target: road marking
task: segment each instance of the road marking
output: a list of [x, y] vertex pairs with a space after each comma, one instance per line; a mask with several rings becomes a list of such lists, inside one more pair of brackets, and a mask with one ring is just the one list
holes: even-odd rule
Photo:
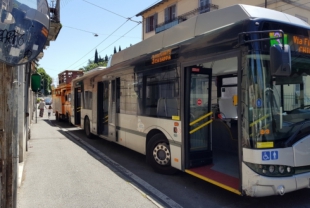
[[[80, 139], [71, 133], [66, 129], [62, 128], [58, 125], [59, 128], [67, 133], [76, 140], [80, 142], [99, 156], [111, 165], [116, 169], [125, 175], [130, 178], [141, 186], [143, 187], [151, 193], [158, 197], [161, 200], [172, 208], [182, 208], [182, 206], [177, 203], [154, 187], [122, 166], [101, 152], [97, 149]], [[136, 187], [140, 192], [144, 193], [145, 196], [154, 203], [158, 206], [163, 207], [156, 202], [156, 201]]]

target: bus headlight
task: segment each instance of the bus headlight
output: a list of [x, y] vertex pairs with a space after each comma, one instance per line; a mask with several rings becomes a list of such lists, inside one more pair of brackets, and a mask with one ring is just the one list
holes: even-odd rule
[[268, 165], [256, 164], [245, 162], [246, 165], [255, 172], [259, 174], [260, 175], [274, 177], [287, 177], [291, 176], [295, 174], [295, 171], [293, 167], [281, 165]]
[[272, 173], [274, 172], [275, 168], [273, 165], [270, 165], [269, 168], [269, 172]]

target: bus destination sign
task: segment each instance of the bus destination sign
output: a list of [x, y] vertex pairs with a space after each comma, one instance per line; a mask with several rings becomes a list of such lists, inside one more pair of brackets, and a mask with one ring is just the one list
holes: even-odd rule
[[298, 50], [296, 51], [303, 53], [305, 53], [310, 54], [310, 39], [306, 37], [299, 37], [294, 35], [293, 38], [293, 42], [296, 46], [297, 44]]
[[[291, 35], [284, 34], [284, 44], [288, 44], [291, 46], [291, 50], [297, 52], [310, 54], [310, 38], [308, 37], [303, 36]], [[271, 39], [270, 41], [270, 45], [281, 45], [281, 33], [275, 32], [271, 32], [269, 35], [270, 38], [278, 38], [276, 39]]]
[[171, 60], [172, 49], [168, 49], [170, 50], [166, 50], [154, 55], [152, 55], [152, 64], [155, 64]]

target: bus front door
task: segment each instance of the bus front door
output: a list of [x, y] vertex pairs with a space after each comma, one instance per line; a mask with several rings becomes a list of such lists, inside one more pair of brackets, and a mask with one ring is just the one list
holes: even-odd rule
[[75, 125], [80, 125], [81, 115], [81, 88], [75, 88], [74, 93], [74, 121]]
[[185, 128], [185, 135], [187, 135], [185, 139], [186, 165], [186, 169], [194, 167], [198, 167], [212, 163], [211, 131], [212, 114], [211, 107], [211, 93], [212, 73], [212, 69], [205, 68], [194, 66], [185, 68], [186, 79], [185, 96], [185, 113], [186, 117]]

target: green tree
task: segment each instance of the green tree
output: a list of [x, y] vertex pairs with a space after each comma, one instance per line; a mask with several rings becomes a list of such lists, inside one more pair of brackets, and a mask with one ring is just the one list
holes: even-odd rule
[[114, 49], [114, 54], [117, 53], [116, 48], [115, 46]]
[[122, 51], [121, 50], [121, 47], [119, 45], [119, 51], [118, 52]]
[[106, 54], [104, 61], [107, 62], [108, 62], [108, 56]]
[[48, 75], [44, 69], [45, 68], [38, 68], [37, 71], [41, 76], [41, 80], [43, 84], [43, 89], [41, 89], [41, 91], [44, 97], [45, 96], [49, 95], [51, 94], [51, 90], [52, 78]]

